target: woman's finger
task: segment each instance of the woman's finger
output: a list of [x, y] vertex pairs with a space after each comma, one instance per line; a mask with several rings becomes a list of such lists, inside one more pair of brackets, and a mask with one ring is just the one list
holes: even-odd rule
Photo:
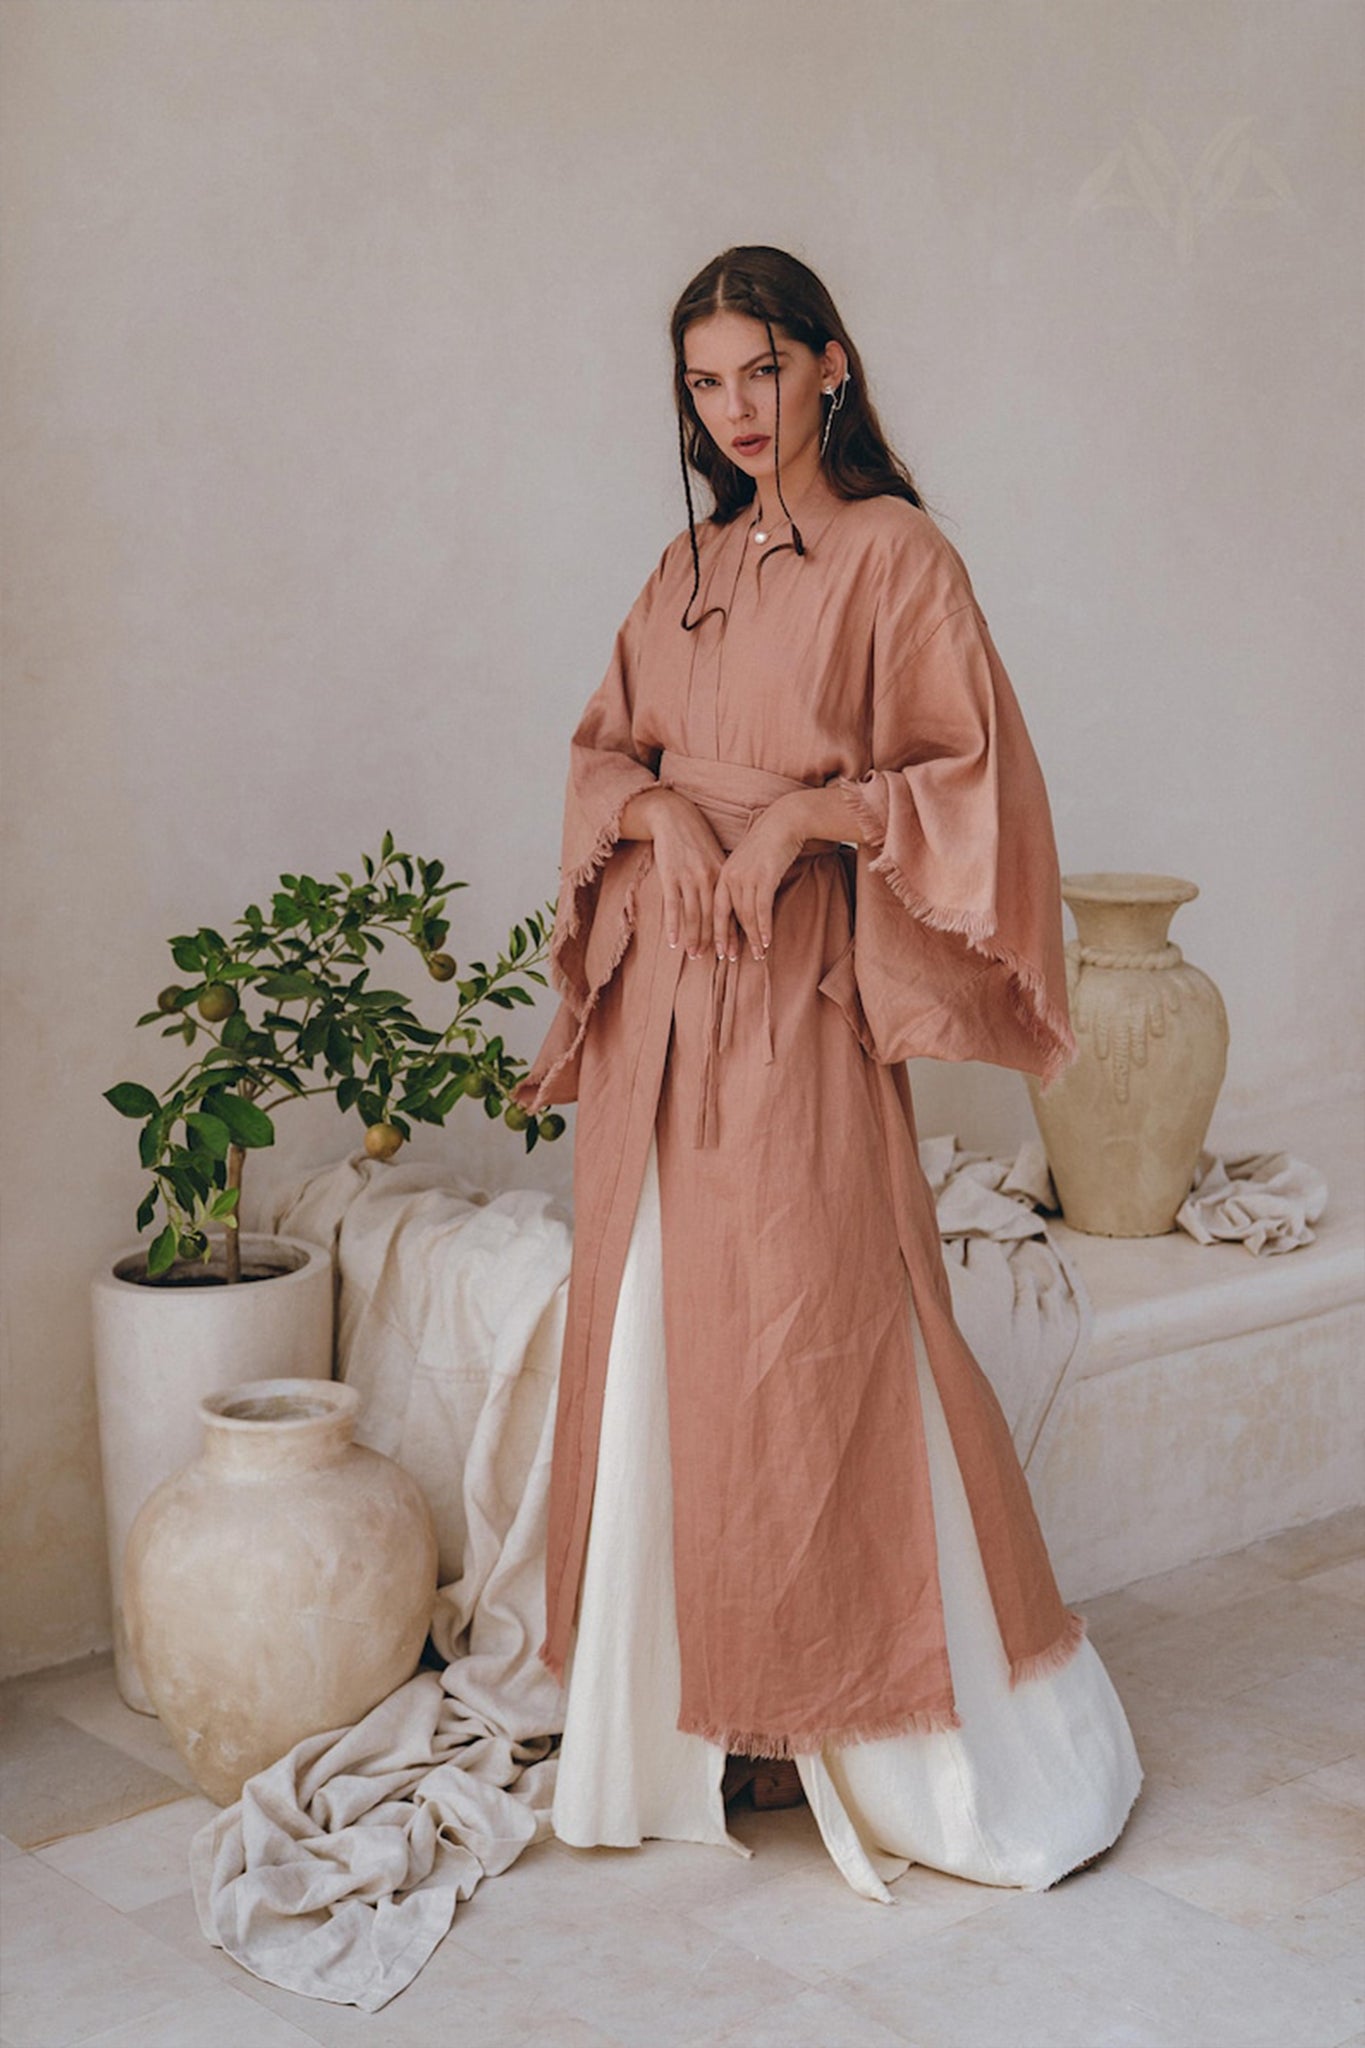
[[730, 948], [731, 910], [731, 895], [724, 868], [716, 878], [711, 905], [712, 941], [717, 957], [727, 954]]
[[708, 908], [707, 893], [699, 879], [694, 875], [687, 878], [687, 912], [686, 916], [687, 948], [689, 955], [696, 956], [702, 949], [706, 935], [706, 920]]

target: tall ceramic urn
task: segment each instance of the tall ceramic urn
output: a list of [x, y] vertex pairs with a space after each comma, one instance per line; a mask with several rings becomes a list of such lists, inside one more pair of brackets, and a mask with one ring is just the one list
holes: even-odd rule
[[1143, 1237], [1168, 1233], [1190, 1187], [1225, 1071], [1229, 1034], [1225, 1008], [1217, 986], [1166, 936], [1175, 911], [1200, 893], [1194, 883], [1164, 874], [1090, 873], [1062, 877], [1061, 892], [1075, 919], [1078, 936], [1066, 946], [1069, 1003], [1079, 1056], [1044, 1095], [1030, 1076], [1029, 1092], [1065, 1220], [1081, 1231], [1115, 1237]]
[[327, 1249], [292, 1237], [242, 1232], [242, 1284], [226, 1284], [225, 1250], [219, 1238], [210, 1262], [179, 1261], [155, 1282], [147, 1279], [147, 1243], [127, 1247], [95, 1279], [92, 1292], [95, 1371], [114, 1634], [115, 1677], [126, 1704], [145, 1715], [154, 1711], [129, 1643], [122, 1599], [124, 1554], [131, 1525], [150, 1494], [197, 1454], [202, 1437], [201, 1398], [231, 1385], [277, 1375], [329, 1379], [333, 1369], [333, 1262]]
[[130, 1530], [124, 1565], [124, 1603], [130, 1642], [153, 1705], [203, 1792], [223, 1806], [236, 1800], [246, 1779], [275, 1762], [306, 1736], [351, 1725], [412, 1675], [420, 1662], [437, 1584], [437, 1541], [427, 1501], [416, 1481], [393, 1461], [352, 1441], [359, 1393], [341, 1382], [277, 1378], [251, 1382], [206, 1397], [199, 1405], [204, 1427], [203, 1453], [150, 1495]]

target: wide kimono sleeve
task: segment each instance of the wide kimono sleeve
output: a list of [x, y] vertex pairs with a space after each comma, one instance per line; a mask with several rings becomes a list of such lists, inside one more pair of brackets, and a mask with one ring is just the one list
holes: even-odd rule
[[867, 1050], [887, 1065], [917, 1056], [988, 1062], [1038, 1075], [1044, 1087], [1076, 1056], [1068, 1008], [1058, 859], [1047, 791], [1019, 706], [960, 557], [940, 534], [926, 550], [922, 522], [913, 548], [894, 551], [876, 604], [871, 657], [870, 767], [859, 777], [835, 777], [859, 820], [852, 960]]
[[654, 856], [649, 841], [620, 841], [622, 814], [631, 797], [657, 784], [658, 749], [640, 746], [634, 738], [633, 721], [641, 639], [646, 618], [661, 586], [667, 549], [617, 632], [605, 676], [592, 694], [571, 737], [563, 817], [558, 898], [549, 951], [550, 980], [562, 998], [551, 1027], [526, 1076], [513, 1091], [514, 1100], [533, 1112], [577, 1098], [581, 1048], [593, 1011], [626, 952], [634, 930], [636, 891]]

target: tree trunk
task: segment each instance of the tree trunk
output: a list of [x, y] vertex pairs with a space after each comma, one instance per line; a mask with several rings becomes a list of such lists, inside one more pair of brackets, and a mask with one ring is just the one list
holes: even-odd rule
[[238, 1208], [225, 1217], [225, 1267], [227, 1283], [232, 1284], [241, 1280], [239, 1213], [240, 1207], [240, 1192], [245, 1149], [236, 1143], [231, 1143], [228, 1150], [227, 1171], [227, 1187], [239, 1189]]

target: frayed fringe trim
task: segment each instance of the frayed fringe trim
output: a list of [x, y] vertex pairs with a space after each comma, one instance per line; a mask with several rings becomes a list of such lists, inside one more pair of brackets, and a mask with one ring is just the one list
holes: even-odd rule
[[1068, 1611], [1066, 1627], [1055, 1642], [1042, 1650], [1022, 1657], [1011, 1663], [1009, 1679], [1011, 1689], [1053, 1673], [1067, 1664], [1076, 1653], [1087, 1634], [1087, 1622], [1082, 1614]]
[[1017, 983], [1015, 1009], [1040, 1051], [1039, 1079], [1044, 1088], [1077, 1057], [1077, 1048], [1068, 1014], [1049, 1003], [1045, 979], [1036, 966], [997, 940], [992, 921], [981, 913], [932, 904], [917, 891], [884, 849], [870, 861], [871, 871], [881, 874], [906, 909], [928, 927], [965, 937], [973, 948], [989, 960], [1003, 965]]
[[783, 1734], [739, 1730], [721, 1725], [680, 1719], [677, 1724], [682, 1732], [693, 1733], [731, 1753], [777, 1760], [790, 1760], [799, 1755], [817, 1754], [827, 1745], [838, 1747], [892, 1738], [906, 1734], [934, 1734], [961, 1728], [961, 1720], [955, 1708], [912, 1710], [877, 1722], [833, 1725], [821, 1730]]
[[[561, 877], [550, 949], [551, 980], [556, 989], [571, 1000], [578, 993], [563, 974], [560, 956], [568, 941], [577, 936], [581, 926], [580, 896], [583, 890], [594, 881], [619, 843], [623, 811], [637, 792], [631, 790], [599, 828], [591, 851], [576, 868]], [[634, 893], [632, 889], [630, 905], [633, 909]]]
[[[537, 1114], [545, 1105], [545, 1092], [558, 1074], [577, 1057], [601, 995], [612, 979], [634, 935], [639, 883], [638, 875], [622, 904], [620, 927], [601, 980], [585, 994], [570, 983], [559, 967], [556, 945], [564, 943], [577, 932], [576, 903], [574, 924], [559, 940], [559, 919], [551, 952], [551, 981], [569, 1003], [578, 1019], [578, 1027], [571, 1043], [541, 1075], [534, 1076], [535, 1095], [529, 1098], [520, 1093], [534, 1077], [526, 1076], [513, 1093], [522, 1106]], [[599, 868], [608, 856], [603, 854]]]
[[874, 843], [883, 842], [886, 823], [860, 783], [852, 778], [840, 776], [836, 779], [837, 785], [848, 798], [857, 817], [867, 830]]

